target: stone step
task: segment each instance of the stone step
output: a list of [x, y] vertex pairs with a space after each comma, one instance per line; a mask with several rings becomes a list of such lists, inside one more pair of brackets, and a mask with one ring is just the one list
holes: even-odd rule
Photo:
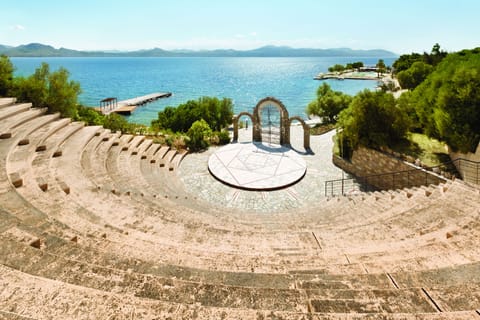
[[6, 107], [10, 106], [15, 103], [17, 99], [15, 98], [10, 97], [6, 97], [4, 98], [0, 98], [0, 109]]
[[2, 120], [2, 128], [4, 128], [0, 133], [0, 138], [9, 138], [12, 136], [12, 132], [14, 128], [23, 124], [45, 113], [47, 109], [35, 109], [30, 109], [21, 113], [22, 114], [15, 117], [12, 117]]
[[10, 122], [2, 121], [4, 120], [22, 113], [29, 110], [32, 106], [32, 104], [30, 103], [23, 103], [21, 104], [11, 105], [0, 109], [0, 127], [1, 131], [2, 131], [7, 128], [3, 127], [9, 123]]

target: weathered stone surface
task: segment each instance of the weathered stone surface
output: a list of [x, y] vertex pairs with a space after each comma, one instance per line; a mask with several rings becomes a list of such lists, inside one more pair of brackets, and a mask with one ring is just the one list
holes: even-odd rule
[[37, 178], [37, 183], [39, 188], [44, 192], [46, 192], [48, 189], [48, 184], [45, 178], [41, 177]]
[[[217, 181], [209, 173], [205, 162], [215, 149], [190, 155], [178, 165], [167, 154], [168, 148], [149, 149], [142, 138], [114, 137], [152, 159], [163, 160], [174, 173], [122, 152], [95, 138], [93, 128], [83, 129], [62, 142], [60, 133], [44, 139], [42, 127], [31, 134], [31, 127], [27, 124], [14, 132], [15, 140], [2, 140], [0, 168], [3, 175], [0, 196], [0, 318], [13, 319], [271, 319], [427, 320], [476, 319], [480, 298], [478, 243], [480, 224], [478, 220], [480, 190], [459, 180], [435, 186], [369, 193], [359, 191], [344, 197], [325, 197], [324, 181], [342, 176], [342, 172], [331, 163], [332, 136], [312, 137], [313, 154], [302, 154], [308, 166], [306, 177], [296, 185], [273, 192], [252, 192], [231, 188]], [[53, 160], [46, 154], [28, 154], [31, 148], [18, 148], [16, 141], [27, 135], [32, 147], [44, 142], [52, 150], [63, 149], [63, 157]], [[15, 190], [9, 182], [16, 171], [27, 185]], [[292, 142], [301, 148], [302, 135], [292, 130]]]
[[10, 174], [10, 178], [12, 185], [16, 188], [22, 187], [23, 185], [23, 180], [18, 172], [15, 172]]
[[59, 185], [61, 189], [65, 194], [69, 195], [70, 193], [70, 186], [68, 186], [64, 181], [60, 181], [62, 182], [59, 182]]

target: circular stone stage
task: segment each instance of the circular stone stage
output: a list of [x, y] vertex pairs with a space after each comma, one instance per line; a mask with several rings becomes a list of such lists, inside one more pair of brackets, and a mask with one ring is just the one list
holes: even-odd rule
[[210, 173], [217, 179], [226, 184], [243, 189], [252, 190], [272, 190], [289, 186], [297, 182], [303, 178], [306, 172], [306, 163], [296, 152], [289, 148], [278, 145], [274, 145], [254, 142], [256, 143], [236, 143], [227, 145], [221, 148], [209, 157], [208, 166]]

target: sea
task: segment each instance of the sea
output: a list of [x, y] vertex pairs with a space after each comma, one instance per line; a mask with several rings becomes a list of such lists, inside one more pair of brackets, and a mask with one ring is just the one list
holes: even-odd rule
[[128, 121], [149, 125], [152, 120], [157, 118], [157, 114], [167, 106], [177, 106], [190, 100], [205, 96], [227, 97], [233, 100], [235, 114], [242, 111], [251, 112], [259, 100], [268, 96], [272, 96], [282, 101], [291, 116], [297, 115], [307, 119], [306, 107], [315, 98], [317, 88], [325, 81], [335, 90], [353, 95], [365, 89], [375, 90], [378, 84], [375, 80], [313, 80], [318, 73], [327, 71], [329, 67], [335, 64], [344, 64], [361, 60], [366, 65], [375, 65], [380, 58], [388, 65], [392, 65], [396, 58], [324, 57], [240, 57], [91, 57], [71, 58], [49, 57], [47, 58], [11, 58], [17, 76], [29, 76], [44, 62], [49, 63], [51, 72], [63, 66], [69, 71], [71, 80], [79, 81], [82, 91], [79, 100], [83, 105], [97, 107], [102, 99], [115, 96], [119, 101], [156, 92], [172, 92], [171, 97], [158, 100], [139, 107], [131, 116], [127, 116]]

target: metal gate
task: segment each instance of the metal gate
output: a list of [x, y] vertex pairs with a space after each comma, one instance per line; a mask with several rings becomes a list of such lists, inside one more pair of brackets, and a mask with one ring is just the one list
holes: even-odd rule
[[281, 144], [281, 114], [279, 108], [271, 104], [269, 104], [261, 109], [261, 132], [262, 142], [273, 144]]

